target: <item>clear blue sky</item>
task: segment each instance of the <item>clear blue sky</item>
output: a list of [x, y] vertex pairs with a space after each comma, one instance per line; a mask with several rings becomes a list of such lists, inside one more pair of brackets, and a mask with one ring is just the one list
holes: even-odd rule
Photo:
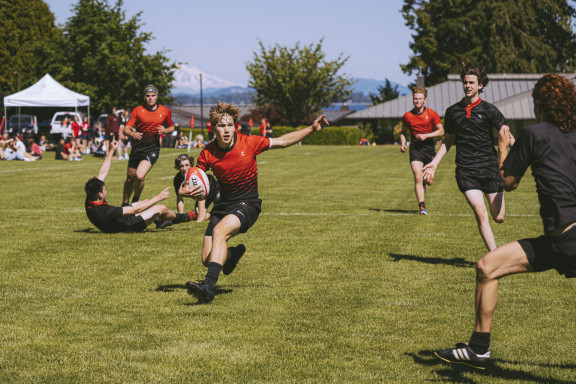
[[[411, 52], [408, 46], [411, 40], [411, 32], [405, 25], [401, 14], [402, 0], [293, 0], [285, 1], [263, 0], [221, 0], [217, 2], [206, 0], [124, 0], [127, 19], [141, 11], [142, 31], [151, 32], [155, 38], [147, 47], [149, 53], [165, 49], [171, 51], [166, 54], [173, 61], [184, 62], [209, 74], [241, 84], [246, 85], [249, 76], [245, 68], [246, 63], [252, 60], [254, 51], [259, 51], [258, 41], [262, 41], [267, 48], [277, 43], [290, 47], [299, 42], [303, 45], [313, 44], [324, 38], [323, 47], [328, 59], [335, 59], [342, 53], [349, 58], [343, 70], [349, 76], [382, 80], [387, 79], [405, 85], [415, 80], [415, 75], [409, 76], [402, 73], [399, 65], [408, 62]], [[77, 0], [45, 0], [56, 17], [57, 24], [63, 24], [71, 15], [71, 9]]]

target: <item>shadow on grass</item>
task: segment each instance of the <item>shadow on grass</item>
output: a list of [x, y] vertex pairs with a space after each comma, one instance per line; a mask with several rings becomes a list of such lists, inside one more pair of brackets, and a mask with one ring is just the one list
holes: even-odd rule
[[[196, 297], [199, 301], [195, 303], [188, 303], [184, 305], [202, 305], [207, 303], [204, 300], [200, 298], [190, 289], [186, 285], [182, 284], [173, 284], [171, 285], [160, 285], [153, 291], [158, 292], [173, 292], [177, 290], [186, 290], [192, 296]], [[215, 299], [217, 299], [218, 295], [232, 293], [233, 289], [216, 288], [216, 295]]]
[[[136, 234], [147, 233], [160, 233], [166, 231], [188, 231], [191, 229], [183, 228], [175, 228], [157, 229], [153, 228], [155, 227], [150, 226], [143, 231], [133, 232], [119, 232], [122, 233]], [[89, 228], [74, 230], [75, 233], [80, 233], [103, 234], [111, 234], [113, 235], [117, 233], [105, 233], [95, 228], [91, 227]]]
[[434, 373], [442, 377], [442, 380], [437, 380], [459, 383], [477, 383], [472, 378], [468, 377], [470, 372], [485, 377], [489, 377], [519, 381], [524, 382], [547, 383], [554, 384], [569, 383], [576, 384], [576, 381], [557, 380], [549, 377], [543, 377], [524, 371], [500, 367], [501, 364], [520, 365], [532, 365], [544, 368], [557, 368], [573, 370], [576, 366], [572, 364], [563, 364], [559, 365], [553, 364], [532, 364], [529, 362], [516, 362], [497, 359], [493, 359], [489, 367], [484, 370], [479, 370], [460, 364], [449, 364], [438, 359], [431, 350], [421, 350], [417, 354], [411, 353], [406, 353], [407, 356], [411, 357], [416, 364], [430, 368], [439, 366], [439, 369], [434, 369]]
[[431, 258], [412, 255], [390, 253], [387, 255], [394, 259], [391, 261], [397, 262], [403, 260], [415, 261], [429, 264], [438, 265], [440, 264], [466, 268], [475, 267], [476, 263], [468, 261], [463, 258], [455, 258], [447, 259], [436, 257]]
[[90, 228], [86, 228], [81, 230], [74, 230], [75, 233], [90, 233], [96, 234], [100, 234], [104, 233], [95, 228], [91, 227]]
[[370, 211], [381, 212], [393, 213], [412, 214], [419, 214], [419, 211], [417, 210], [408, 210], [390, 209], [370, 208], [369, 209]]

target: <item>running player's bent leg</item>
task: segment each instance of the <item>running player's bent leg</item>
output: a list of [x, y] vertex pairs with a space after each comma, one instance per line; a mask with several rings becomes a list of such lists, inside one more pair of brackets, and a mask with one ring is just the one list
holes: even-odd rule
[[498, 296], [498, 287], [500, 278], [508, 275], [527, 272], [531, 272], [532, 268], [524, 251], [519, 242], [516, 241], [506, 244], [490, 252], [481, 259], [477, 265], [476, 290], [476, 319], [475, 332], [490, 333]]
[[486, 194], [486, 198], [487, 198], [490, 209], [491, 215], [494, 221], [498, 223], [503, 223], [505, 219], [506, 214], [505, 210], [505, 206], [504, 193], [502, 192], [492, 193]]
[[145, 177], [152, 167], [152, 165], [149, 161], [143, 160], [139, 164], [136, 170], [135, 175], [134, 188], [133, 186], [134, 194], [134, 198], [136, 201], [140, 198], [145, 182]]
[[129, 199], [132, 194], [134, 187], [134, 183], [136, 179], [136, 170], [137, 169], [128, 167], [127, 170], [127, 176], [124, 184], [123, 197], [123, 204], [129, 204]]
[[240, 230], [241, 224], [240, 220], [234, 215], [229, 214], [224, 217], [214, 228], [212, 235], [212, 248], [210, 253], [209, 262], [214, 262], [223, 266], [227, 259], [228, 255], [228, 250], [226, 241], [238, 234]]
[[469, 205], [473, 209], [480, 233], [485, 244], [489, 251], [496, 249], [496, 243], [489, 223], [489, 219], [484, 200], [484, 195], [482, 191], [474, 189], [464, 192], [464, 195]]
[[420, 203], [424, 202], [425, 197], [424, 191], [423, 178], [423, 174], [422, 170], [424, 165], [422, 161], [413, 161], [409, 164], [411, 164], [411, 168], [414, 175], [415, 193], [419, 204]]

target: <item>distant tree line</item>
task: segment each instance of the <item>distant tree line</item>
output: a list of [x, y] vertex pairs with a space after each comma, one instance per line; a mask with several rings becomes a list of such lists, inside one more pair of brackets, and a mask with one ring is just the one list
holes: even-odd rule
[[113, 105], [121, 107], [134, 107], [143, 101], [143, 87], [148, 84], [155, 84], [159, 90], [161, 101], [169, 102], [168, 96], [177, 66], [166, 57], [166, 52], [145, 53], [145, 44], [152, 39], [151, 33], [141, 32], [140, 12], [128, 19], [123, 9], [123, 0], [118, 0], [111, 6], [107, 0], [80, 0], [72, 7], [72, 15], [63, 26], [56, 26], [54, 15], [43, 0], [0, 0], [0, 89], [0, 93], [4, 96], [26, 88], [48, 73], [63, 85], [75, 91], [90, 96], [92, 111], [109, 111]]

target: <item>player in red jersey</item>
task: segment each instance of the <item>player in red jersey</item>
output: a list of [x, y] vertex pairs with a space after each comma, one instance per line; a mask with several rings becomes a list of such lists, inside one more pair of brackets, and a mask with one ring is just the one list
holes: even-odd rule
[[420, 215], [427, 215], [424, 196], [425, 192], [425, 186], [423, 180], [423, 167], [432, 161], [435, 155], [435, 149], [434, 138], [444, 135], [444, 130], [439, 115], [433, 110], [424, 106], [426, 100], [427, 92], [426, 88], [420, 87], [413, 87], [413, 100], [414, 108], [403, 116], [403, 124], [400, 136], [401, 142], [401, 152], [406, 152], [406, 132], [410, 129], [411, 141], [409, 153], [411, 168], [414, 176], [415, 192], [419, 205]]
[[[187, 286], [198, 295], [201, 300], [211, 302], [215, 295], [215, 285], [221, 271], [226, 275], [233, 271], [246, 249], [244, 245], [228, 248], [226, 242], [240, 233], [245, 233], [257, 220], [261, 210], [261, 201], [258, 197], [258, 174], [256, 156], [269, 149], [285, 148], [299, 142], [309, 135], [324, 128], [328, 123], [323, 116], [318, 117], [311, 126], [276, 138], [271, 138], [255, 135], [249, 136], [235, 133], [235, 128], [240, 112], [234, 104], [219, 103], [210, 110], [210, 118], [216, 138], [206, 146], [199, 155], [197, 166], [205, 171], [212, 170], [220, 185], [220, 199], [215, 205], [211, 213], [211, 218], [205, 233], [202, 251], [202, 264], [209, 268], [205, 280], [199, 283], [187, 282]], [[201, 192], [200, 186], [180, 194], [197, 199]]]
[[134, 192], [133, 203], [138, 201], [144, 187], [144, 180], [147, 174], [158, 159], [160, 150], [160, 136], [170, 134], [174, 129], [174, 124], [171, 117], [171, 113], [168, 108], [157, 103], [158, 91], [154, 85], [149, 85], [145, 87], [145, 103], [131, 111], [130, 117], [124, 128], [124, 134], [132, 138], [132, 149], [129, 159], [127, 173], [127, 177], [124, 186], [123, 201], [123, 205], [128, 205], [130, 197]]

